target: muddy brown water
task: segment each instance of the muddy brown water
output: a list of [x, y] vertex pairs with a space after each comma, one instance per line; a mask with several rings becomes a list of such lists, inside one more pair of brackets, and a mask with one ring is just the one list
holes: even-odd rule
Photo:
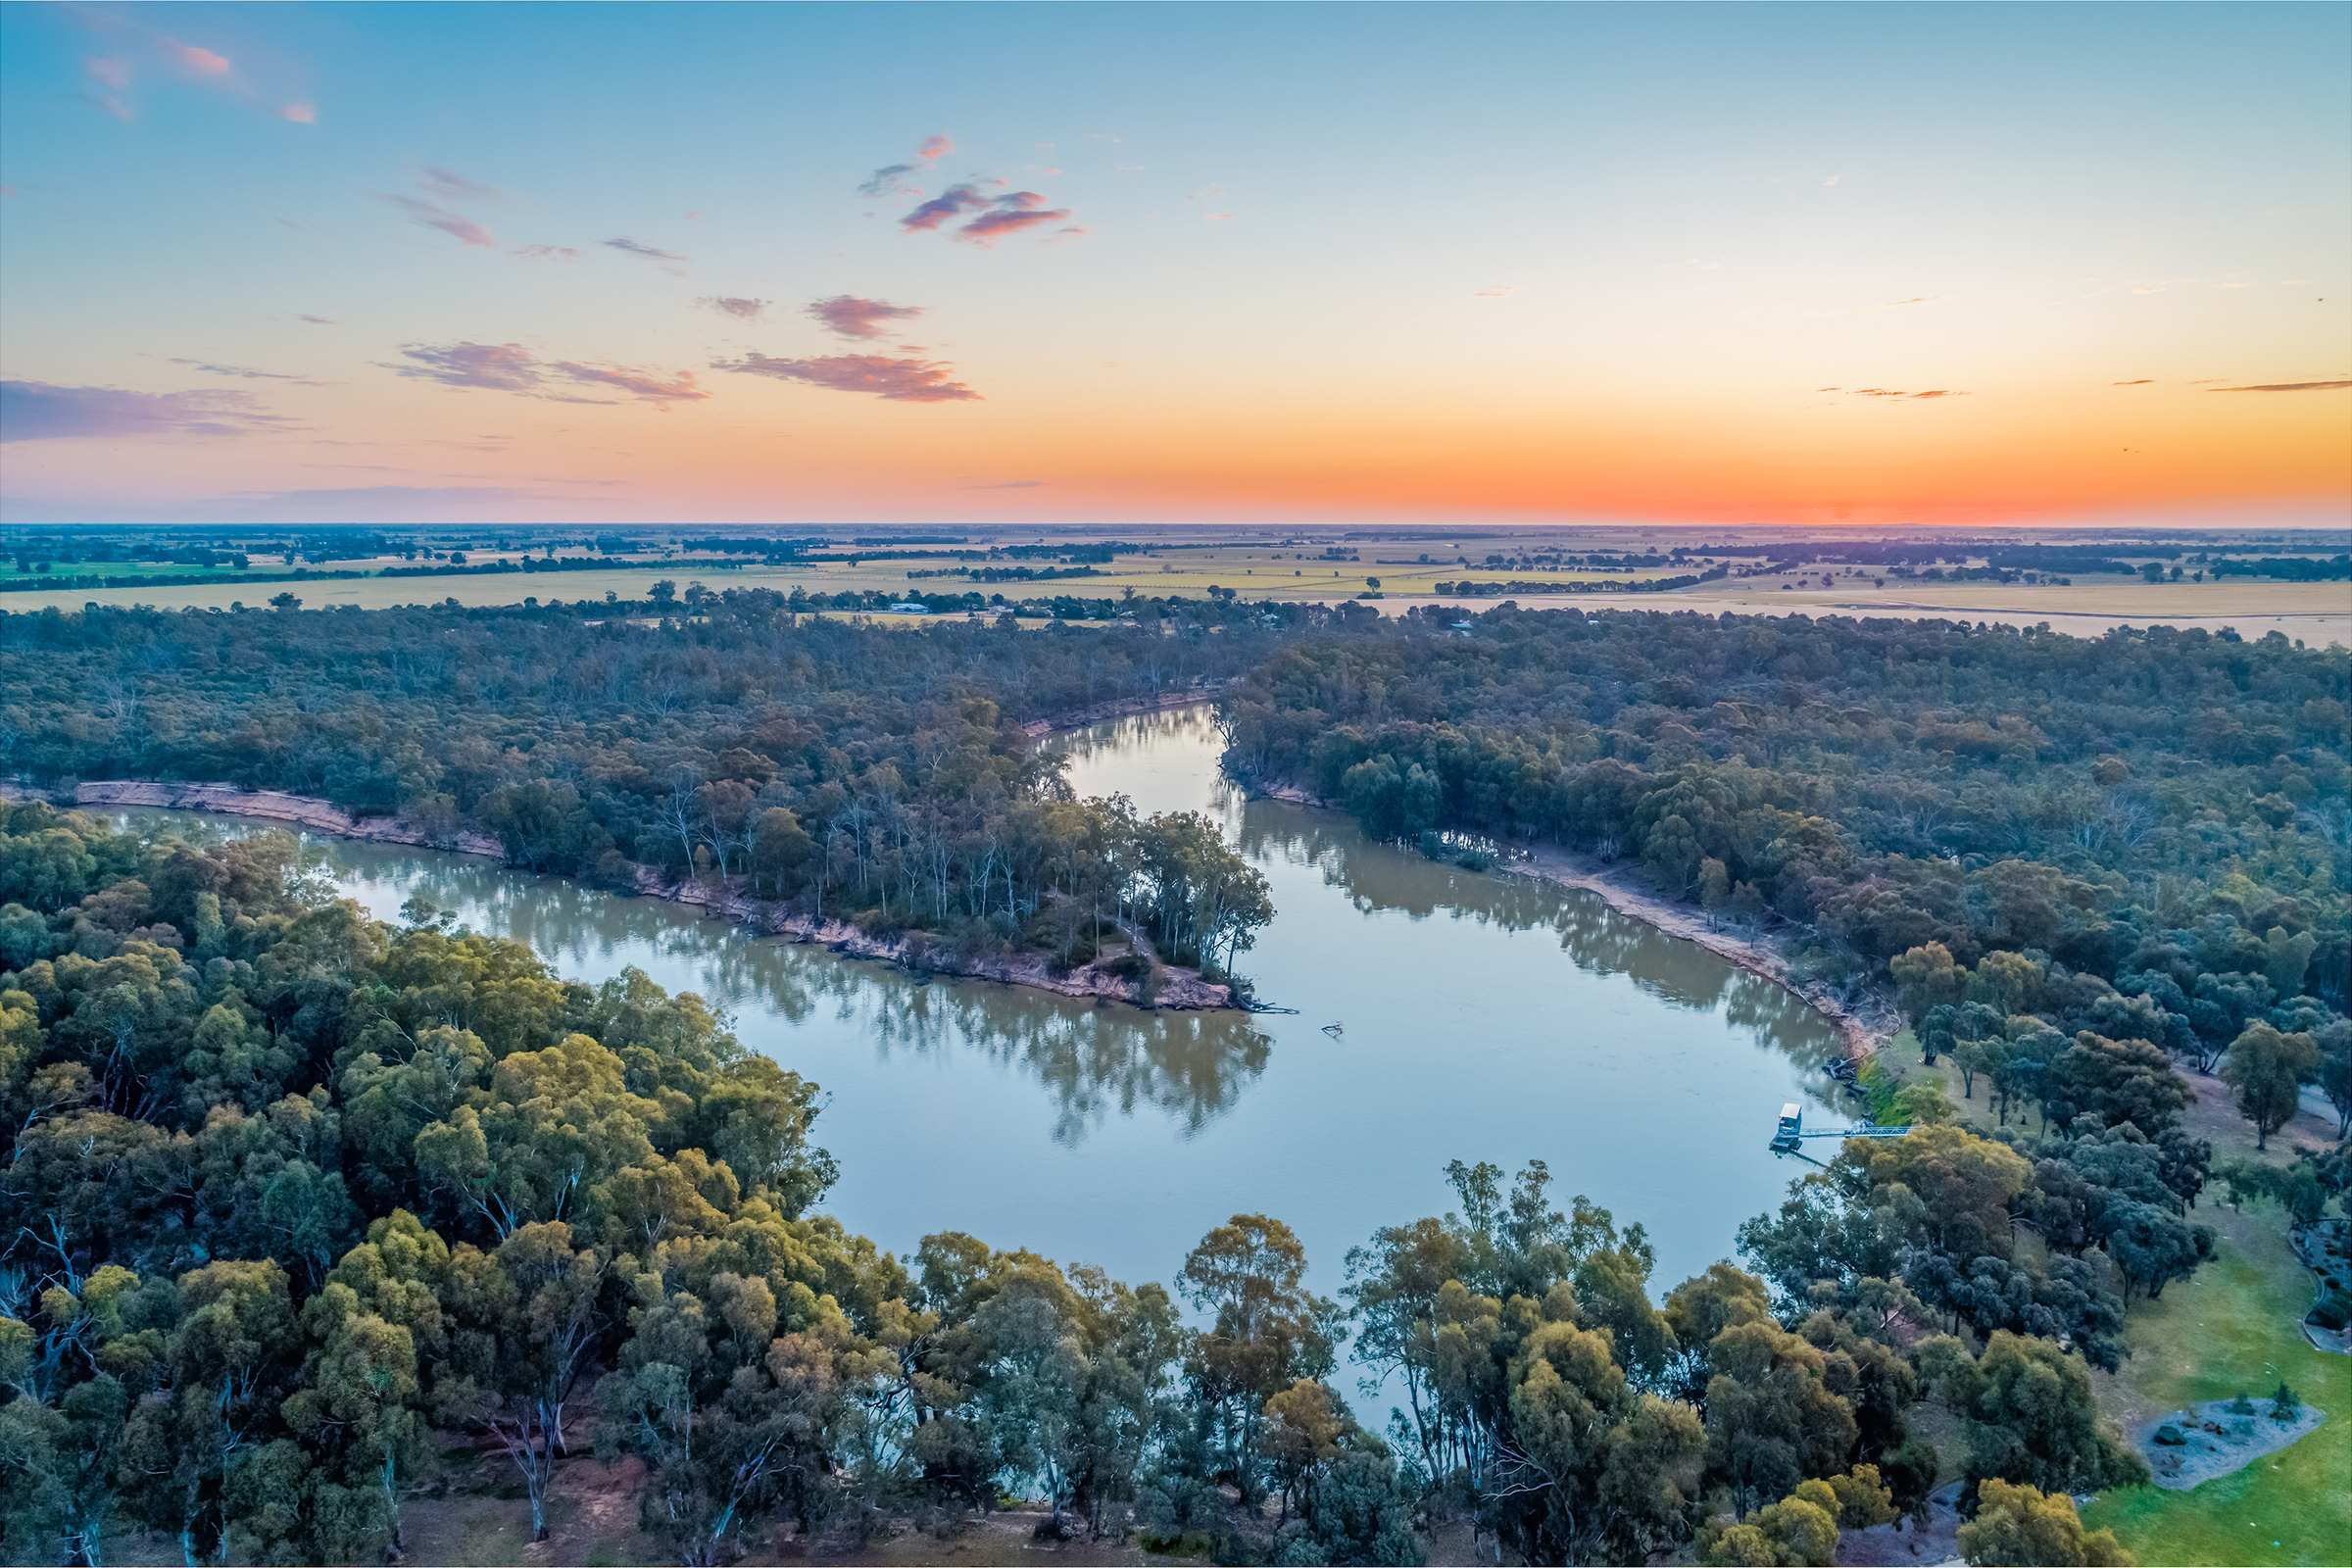
[[[823, 1085], [817, 1135], [843, 1172], [825, 1207], [896, 1251], [933, 1231], [956, 1230], [1135, 1280], [1169, 1280], [1200, 1236], [1236, 1212], [1268, 1212], [1292, 1224], [1309, 1247], [1315, 1288], [1337, 1294], [1346, 1250], [1374, 1230], [1449, 1207], [1446, 1161], [1548, 1162], [1560, 1201], [1579, 1192], [1646, 1229], [1658, 1251], [1657, 1292], [1730, 1254], [1738, 1223], [1776, 1204], [1799, 1166], [1767, 1149], [1783, 1102], [1804, 1102], [1808, 1127], [1846, 1124], [1821, 1066], [1838, 1049], [1832, 1026], [1785, 991], [1693, 945], [1613, 912], [1595, 896], [1503, 875], [1470, 873], [1365, 838], [1345, 815], [1245, 796], [1217, 773], [1218, 743], [1201, 709], [1114, 720], [1062, 739], [1080, 795], [1127, 794], [1146, 812], [1193, 808], [1210, 813], [1269, 879], [1279, 914], [1240, 961], [1265, 1002], [1296, 1013], [1152, 1013], [977, 981], [920, 980], [888, 965], [758, 937], [667, 902], [620, 897], [458, 855], [331, 839], [312, 840], [343, 892], [385, 920], [419, 893], [474, 928], [526, 942], [564, 976], [599, 981], [634, 964], [671, 991], [694, 990], [729, 1014], [742, 1041]], [[129, 811], [126, 822], [201, 821], [236, 834], [269, 824], [162, 811]]]

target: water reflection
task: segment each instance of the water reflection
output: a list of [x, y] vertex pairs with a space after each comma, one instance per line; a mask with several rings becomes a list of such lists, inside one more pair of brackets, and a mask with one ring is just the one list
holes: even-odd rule
[[[411, 897], [459, 913], [466, 925], [524, 942], [565, 977], [603, 979], [633, 963], [674, 990], [692, 990], [760, 1035], [763, 1021], [796, 1030], [820, 1020], [866, 1042], [878, 1066], [902, 1057], [935, 1064], [964, 1051], [1031, 1078], [1048, 1092], [1054, 1143], [1074, 1147], [1108, 1121], [1150, 1111], [1188, 1139], [1232, 1108], [1267, 1067], [1276, 1045], [1262, 1017], [1236, 1012], [1163, 1012], [1080, 1001], [980, 980], [915, 977], [888, 963], [846, 958], [823, 949], [760, 937], [677, 904], [608, 894], [557, 877], [517, 872], [486, 860], [392, 846], [314, 838], [306, 843], [344, 891], [380, 918], [393, 919]], [[1259, 866], [1311, 874], [1325, 901], [1278, 898], [1279, 917], [1266, 948], [1246, 962], [1278, 1004], [1290, 975], [1289, 940], [1344, 911], [1512, 933], [1549, 932], [1567, 961], [1587, 976], [1618, 978], [1672, 1008], [1721, 1014], [1724, 1024], [1818, 1071], [1837, 1044], [1821, 1019], [1795, 998], [1693, 945], [1613, 912], [1598, 896], [1522, 875], [1471, 872], [1363, 836], [1345, 815], [1275, 800], [1250, 800], [1212, 771], [1215, 740], [1203, 713], [1194, 710], [1122, 718], [1069, 738], [1080, 787], [1115, 784], [1113, 764], [1172, 749], [1189, 764], [1175, 778]], [[208, 838], [266, 829], [270, 824], [128, 809], [115, 818]], [[1824, 1079], [1808, 1086], [1826, 1105], [1830, 1087]]]
[[1809, 1096], [1827, 1109], [1833, 1030], [1785, 992], [1691, 945], [1611, 912], [1599, 898], [1516, 876], [1473, 873], [1363, 838], [1345, 817], [1274, 801], [1249, 801], [1216, 774], [1217, 736], [1198, 710], [1122, 720], [1071, 738], [1071, 780], [1082, 795], [1128, 794], [1144, 812], [1198, 808], [1218, 818], [1270, 881], [1279, 914], [1242, 960], [1266, 1000], [1296, 1014], [1156, 1013], [970, 980], [923, 980], [888, 965], [756, 936], [674, 904], [617, 896], [436, 852], [328, 840], [318, 846], [344, 890], [381, 919], [418, 894], [474, 927], [525, 941], [562, 974], [595, 982], [635, 964], [671, 991], [695, 991], [729, 1014], [741, 1039], [823, 1085], [829, 1102], [818, 1131], [845, 1173], [829, 1204], [848, 1225], [903, 1248], [930, 1229], [963, 1228], [1138, 1278], [1163, 1278], [1205, 1229], [1240, 1210], [1282, 1213], [1310, 1244], [1327, 1294], [1344, 1250], [1379, 1226], [1441, 1210], [1446, 1159], [1549, 1160], [1562, 1186], [1649, 1223], [1667, 1282], [1722, 1256], [1737, 1222], [1768, 1204], [1788, 1174], [1766, 1148], [1780, 1103]]

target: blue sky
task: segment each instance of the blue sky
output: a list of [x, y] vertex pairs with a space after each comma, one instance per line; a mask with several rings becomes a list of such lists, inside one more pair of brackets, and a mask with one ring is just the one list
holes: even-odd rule
[[[13, 419], [1, 503], [15, 519], [236, 515], [368, 490], [368, 502], [588, 519], [638, 507], [722, 521], [845, 516], [1624, 515], [1679, 520], [2007, 520], [2153, 509], [2184, 515], [2341, 514], [2352, 316], [2325, 285], [2347, 270], [2349, 11], [2339, 6], [0, 6], [0, 347]], [[922, 312], [850, 337], [808, 312], [842, 296]], [[952, 223], [910, 228], [915, 207], [963, 186]], [[963, 225], [992, 211], [1017, 226], [988, 246]], [[877, 198], [857, 194], [877, 169], [905, 165]]]

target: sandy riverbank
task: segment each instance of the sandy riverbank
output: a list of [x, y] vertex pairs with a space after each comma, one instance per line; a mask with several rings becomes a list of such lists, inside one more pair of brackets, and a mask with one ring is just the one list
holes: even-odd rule
[[1173, 691], [1151, 698], [1122, 699], [1053, 717], [1029, 721], [1020, 731], [1033, 741], [1054, 734], [1071, 732], [1115, 718], [1184, 709], [1212, 701], [1233, 682], [1206, 682], [1179, 691]]
[[[1606, 862], [1548, 844], [1517, 853], [1504, 869], [1597, 895], [1615, 911], [1701, 947], [1791, 993], [1834, 1024], [1847, 1044], [1849, 1055], [1857, 1059], [1878, 1051], [1900, 1031], [1903, 1022], [1889, 1000], [1880, 996], [1858, 1007], [1847, 1004], [1823, 985], [1802, 983], [1794, 975], [1790, 956], [1780, 943], [1764, 937], [1749, 938], [1710, 920], [1704, 911], [1685, 903], [1667, 900], [1643, 885], [1638, 863], [1624, 861]], [[1256, 789], [1261, 796], [1323, 809], [1336, 808], [1307, 790], [1288, 784]]]

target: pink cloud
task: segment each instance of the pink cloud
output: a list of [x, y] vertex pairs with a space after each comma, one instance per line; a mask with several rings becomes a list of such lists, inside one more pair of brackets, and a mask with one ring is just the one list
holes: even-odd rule
[[739, 319], [750, 321], [759, 320], [770, 301], [752, 298], [715, 296], [702, 298], [697, 303], [712, 310]]
[[963, 213], [981, 211], [991, 206], [991, 198], [984, 196], [970, 183], [956, 183], [938, 197], [923, 202], [900, 220], [901, 227], [911, 232], [927, 231], [939, 228], [947, 220]]
[[579, 254], [576, 249], [546, 244], [533, 244], [518, 247], [510, 254], [540, 259], [560, 259], [576, 260]]
[[497, 248], [495, 238], [483, 225], [431, 203], [409, 197], [379, 193], [379, 198], [409, 214], [415, 221], [453, 235], [468, 247]]
[[921, 194], [899, 183], [906, 175], [934, 169], [943, 157], [954, 150], [955, 144], [948, 136], [935, 134], [924, 139], [909, 162], [885, 166], [876, 170], [857, 188], [859, 195], [880, 196], [896, 190], [900, 194]]
[[283, 106], [279, 112], [281, 118], [290, 122], [306, 124], [316, 123], [317, 112], [315, 105], [307, 103], [294, 103]]
[[132, 122], [135, 118], [133, 111], [120, 99], [110, 95], [103, 97], [85, 97], [85, 100], [102, 111], [124, 122]]
[[1044, 209], [1045, 198], [1036, 192], [1020, 191], [997, 199], [991, 209], [956, 230], [952, 237], [987, 248], [1002, 238], [1038, 226], [1063, 222], [1072, 216], [1069, 209]]
[[868, 339], [883, 336], [882, 323], [891, 320], [910, 319], [924, 315], [924, 308], [899, 306], [843, 294], [811, 303], [806, 311], [835, 333], [847, 337]]
[[549, 367], [552, 371], [573, 380], [616, 388], [640, 399], [665, 406], [670, 403], [707, 400], [710, 394], [696, 387], [693, 371], [681, 371], [663, 380], [661, 372], [650, 372], [617, 366], [600, 367], [570, 362], [557, 362]]
[[159, 36], [156, 41], [160, 50], [184, 68], [199, 74], [225, 74], [231, 68], [231, 63], [226, 58], [197, 46], [184, 44], [172, 38]]
[[[1903, 399], [1939, 399], [1953, 397], [1968, 396], [1967, 392], [1941, 389], [1914, 392], [1892, 389], [1866, 388], [1862, 389], [1850, 389], [1849, 395], [1883, 398]], [[1841, 390], [1835, 387], [1818, 389], [1825, 392]]]
[[46, 439], [110, 438], [166, 435], [228, 436], [253, 433], [292, 422], [265, 412], [252, 394], [224, 389], [148, 394], [113, 388], [63, 386], [42, 381], [0, 381], [0, 442]]
[[125, 58], [107, 58], [95, 57], [85, 61], [85, 70], [92, 78], [116, 89], [127, 88], [131, 77], [131, 62]]
[[952, 367], [936, 362], [869, 355], [824, 356], [807, 359], [784, 359], [753, 354], [738, 362], [719, 364], [714, 368], [789, 380], [839, 391], [869, 393], [891, 401], [934, 402], [979, 400], [981, 395], [950, 377]]

